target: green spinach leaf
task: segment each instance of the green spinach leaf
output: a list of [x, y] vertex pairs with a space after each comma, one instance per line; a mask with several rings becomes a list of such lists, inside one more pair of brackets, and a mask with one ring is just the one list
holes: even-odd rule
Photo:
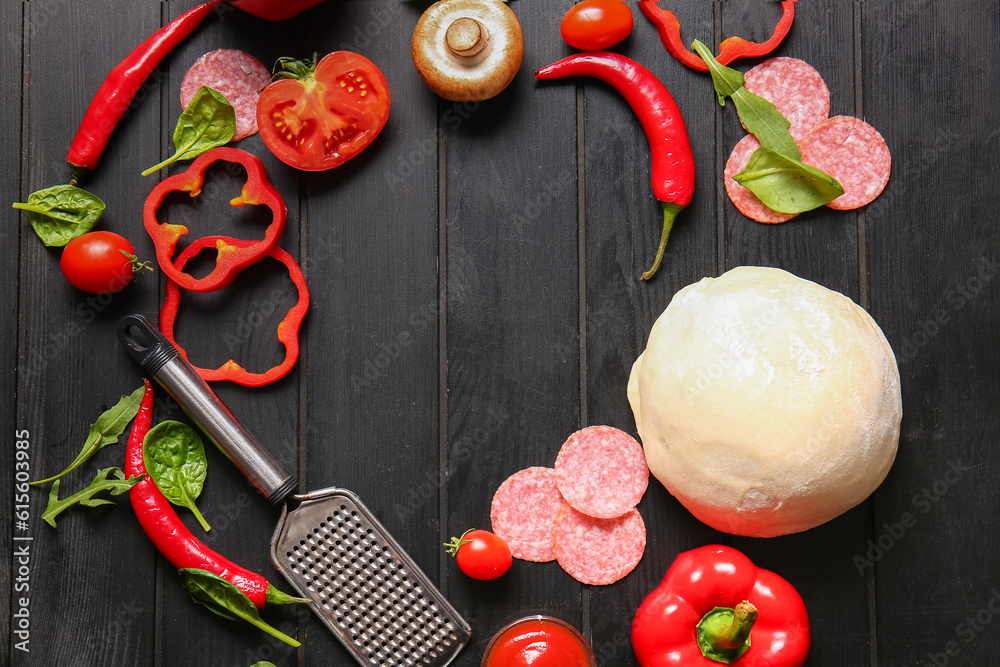
[[101, 217], [105, 209], [105, 203], [95, 195], [72, 185], [58, 185], [31, 193], [26, 203], [13, 203], [13, 208], [26, 211], [28, 220], [35, 232], [45, 245], [53, 247], [65, 246], [69, 241], [91, 230]]
[[144, 391], [144, 387], [140, 387], [130, 395], [121, 397], [117, 404], [100, 415], [96, 422], [90, 426], [88, 437], [81, 451], [69, 466], [61, 472], [48, 478], [31, 482], [29, 484], [39, 484], [55, 480], [67, 474], [89, 459], [97, 451], [108, 445], [116, 443], [130, 421], [134, 418], [138, 411]]
[[224, 96], [213, 89], [202, 86], [180, 116], [172, 138], [176, 151], [174, 155], [160, 163], [142, 172], [144, 177], [178, 160], [194, 158], [209, 150], [226, 144], [234, 137], [236, 123], [236, 118], [234, 109]]
[[175, 505], [186, 507], [192, 511], [204, 530], [209, 531], [210, 527], [196, 506], [194, 501], [201, 493], [207, 473], [208, 463], [202, 439], [193, 428], [181, 422], [169, 420], [157, 425], [148, 431], [143, 442], [143, 456], [146, 470], [164, 496]]
[[789, 132], [790, 123], [776, 108], [774, 104], [744, 89], [744, 78], [741, 72], [721, 65], [700, 41], [694, 40], [693, 47], [706, 63], [711, 73], [720, 104], [724, 106], [726, 97], [733, 99], [739, 116], [747, 130], [759, 140], [762, 146], [768, 147], [794, 160], [801, 160], [801, 152]]
[[194, 601], [206, 607], [214, 613], [230, 620], [245, 620], [267, 633], [294, 647], [300, 646], [299, 642], [266, 623], [260, 618], [257, 608], [247, 596], [226, 579], [205, 570], [193, 568], [182, 568], [179, 572], [183, 586]]
[[76, 503], [90, 507], [116, 503], [106, 499], [94, 498], [94, 495], [102, 491], [110, 491], [111, 495], [119, 495], [128, 490], [142, 479], [142, 476], [134, 476], [126, 479], [124, 472], [116, 467], [110, 467], [99, 471], [89, 486], [78, 492], [60, 500], [58, 496], [60, 480], [56, 480], [53, 484], [50, 493], [47, 506], [42, 515], [43, 519], [53, 527], [57, 527], [55, 517], [69, 507]]
[[837, 180], [820, 170], [796, 160], [791, 159], [770, 148], [762, 146], [752, 154], [745, 168], [733, 177], [737, 182], [750, 190], [768, 207], [778, 212], [792, 214], [799, 213], [817, 208], [843, 194], [844, 190]]

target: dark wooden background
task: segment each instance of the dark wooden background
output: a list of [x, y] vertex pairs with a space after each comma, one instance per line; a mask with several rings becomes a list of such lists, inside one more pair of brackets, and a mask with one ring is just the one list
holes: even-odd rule
[[[661, 214], [651, 194], [648, 147], [635, 118], [613, 90], [592, 80], [538, 85], [531, 71], [570, 53], [557, 28], [572, 0], [519, 0], [510, 4], [525, 28], [525, 61], [511, 88], [490, 102], [464, 105], [441, 101], [417, 78], [408, 51], [420, 4], [330, 0], [276, 25], [233, 11], [219, 12], [162, 64], [114, 136], [96, 175], [86, 185], [109, 205], [100, 227], [127, 235], [145, 259], [154, 255], [141, 223], [141, 204], [158, 177], [138, 174], [170, 153], [181, 76], [198, 55], [221, 46], [248, 50], [269, 66], [280, 56], [355, 49], [379, 64], [390, 84], [394, 104], [386, 130], [364, 154], [330, 173], [301, 174], [276, 161], [256, 136], [238, 145], [261, 156], [289, 205], [289, 228], [281, 242], [305, 267], [312, 295], [302, 358], [287, 379], [263, 389], [216, 386], [231, 409], [310, 490], [336, 484], [357, 492], [473, 626], [474, 638], [455, 664], [477, 666], [488, 638], [503, 624], [525, 613], [551, 613], [572, 622], [591, 638], [602, 666], [634, 666], [628, 631], [636, 608], [680, 551], [715, 541], [733, 545], [799, 588], [814, 624], [810, 667], [995, 665], [1000, 591], [998, 508], [998, 239], [1000, 123], [1000, 5], [983, 0], [801, 0], [792, 32], [777, 53], [802, 58], [820, 70], [832, 93], [832, 113], [863, 116], [884, 135], [893, 154], [893, 176], [879, 200], [859, 212], [816, 211], [783, 225], [760, 225], [739, 216], [724, 194], [720, 173], [741, 132], [732, 107], [719, 108], [709, 79], [673, 61], [634, 4], [636, 29], [617, 49], [650, 67], [670, 88], [685, 115], [697, 162], [697, 195], [680, 218], [658, 278], [647, 284], [636, 279], [655, 253]], [[897, 352], [905, 410], [898, 458], [883, 486], [864, 504], [804, 534], [766, 540], [727, 537], [697, 522], [655, 481], [639, 507], [648, 527], [647, 553], [633, 574], [611, 587], [582, 587], [553, 564], [517, 563], [499, 582], [479, 583], [460, 575], [439, 544], [469, 527], [488, 527], [491, 494], [506, 476], [529, 465], [550, 465], [566, 435], [586, 424], [609, 424], [636, 432], [624, 393], [628, 374], [653, 322], [679, 287], [739, 265], [778, 266], [851, 296], [871, 312]], [[4, 479], [0, 501], [0, 664], [73, 666], [200, 665], [351, 665], [352, 660], [308, 610], [266, 611], [265, 619], [302, 639], [302, 650], [277, 645], [252, 627], [220, 619], [188, 601], [171, 566], [154, 552], [123, 497], [114, 507], [72, 509], [53, 530], [40, 519], [49, 487], [31, 489], [28, 528], [14, 524], [14, 432], [28, 430], [32, 478], [54, 474], [76, 455], [95, 416], [141, 384], [141, 372], [115, 340], [114, 323], [127, 312], [157, 313], [163, 278], [148, 276], [115, 297], [90, 298], [62, 280], [56, 251], [43, 247], [18, 211], [6, 210], [0, 257], [0, 415]], [[143, 38], [196, 2], [12, 1], [0, 3], [0, 84], [6, 110], [0, 133], [0, 201], [23, 201], [31, 191], [68, 180], [63, 156], [84, 110], [106, 73]], [[184, 297], [178, 335], [198, 363], [217, 365], [232, 355], [259, 370], [282, 358], [271, 328], [293, 297], [281, 267], [262, 264], [220, 296]], [[217, 451], [211, 450], [209, 482], [199, 504], [214, 528], [206, 543], [287, 588], [267, 557], [277, 514]], [[730, 34], [765, 38], [780, 13], [777, 2], [663, 0], [681, 19], [687, 37], [715, 44]], [[220, 187], [191, 218], [192, 231], [247, 233], [249, 221], [225, 205], [239, 183], [219, 177]], [[124, 439], [63, 480], [66, 491], [83, 487], [98, 468], [123, 464]], [[30, 654], [13, 648], [19, 597], [29, 597]], [[156, 418], [181, 417], [178, 407], [161, 398]], [[14, 551], [31, 545], [26, 571]]]

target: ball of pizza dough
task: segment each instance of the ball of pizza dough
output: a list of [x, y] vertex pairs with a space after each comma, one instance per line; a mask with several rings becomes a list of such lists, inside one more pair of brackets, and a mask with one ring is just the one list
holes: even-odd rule
[[679, 291], [652, 327], [646, 349], [633, 366], [627, 392], [651, 473], [697, 518], [719, 531], [745, 536], [770, 537], [806, 530], [832, 519], [863, 501], [885, 478], [897, 452], [902, 409], [898, 368], [887, 339], [867, 312], [844, 295], [775, 268], [738, 267], [715, 279], [706, 278]]

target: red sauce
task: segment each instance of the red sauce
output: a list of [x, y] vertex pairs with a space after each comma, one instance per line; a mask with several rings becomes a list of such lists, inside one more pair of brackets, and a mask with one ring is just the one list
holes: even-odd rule
[[555, 619], [534, 617], [525, 619], [509, 626], [498, 634], [491, 643], [483, 663], [484, 667], [590, 667], [594, 665], [593, 653], [589, 646], [576, 630], [564, 623]]

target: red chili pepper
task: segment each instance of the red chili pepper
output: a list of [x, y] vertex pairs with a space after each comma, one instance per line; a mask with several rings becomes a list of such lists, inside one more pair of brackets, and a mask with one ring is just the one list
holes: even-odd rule
[[652, 162], [652, 184], [655, 197], [662, 205], [664, 217], [661, 239], [653, 266], [641, 276], [645, 280], [651, 278], [659, 267], [674, 220], [681, 209], [689, 204], [694, 191], [695, 165], [688, 135], [680, 110], [665, 86], [642, 65], [620, 54], [597, 51], [572, 55], [535, 72], [537, 79], [557, 79], [574, 76], [591, 76], [611, 85], [622, 95], [636, 114], [644, 130], [650, 145]]
[[[224, 578], [246, 594], [258, 609], [263, 609], [266, 603], [281, 604], [288, 602], [290, 597], [274, 587], [263, 577], [233, 563], [207, 547], [191, 533], [153, 481], [147, 476], [129, 490], [130, 500], [140, 524], [159, 552], [176, 568], [194, 568], [206, 570]], [[124, 470], [127, 477], [146, 475], [143, 457], [143, 441], [151, 426], [154, 397], [152, 384], [145, 378], [145, 393], [128, 438]]]
[[804, 664], [810, 645], [809, 621], [805, 606], [800, 596], [788, 582], [772, 572], [758, 568], [744, 555], [733, 548], [719, 545], [709, 545], [680, 554], [668, 570], [661, 584], [640, 605], [632, 625], [632, 643], [640, 667], [718, 667], [719, 663], [735, 664], [741, 667], [800, 667]]
[[144, 82], [166, 55], [198, 26], [223, 0], [210, 0], [184, 13], [146, 39], [110, 72], [100, 87], [87, 110], [68, 151], [67, 160], [72, 169], [74, 183], [89, 171], [95, 169], [113, 131]]
[[[286, 375], [295, 363], [299, 354], [299, 344], [298, 335], [310, 301], [307, 284], [301, 269], [292, 257], [282, 249], [275, 247], [267, 254], [285, 265], [298, 291], [298, 300], [277, 327], [277, 337], [286, 350], [285, 358], [282, 363], [262, 373], [248, 372], [233, 360], [229, 360], [219, 368], [213, 370], [193, 367], [205, 381], [227, 380], [244, 386], [257, 387], [277, 380]], [[166, 289], [166, 296], [160, 314], [160, 328], [165, 338], [175, 346], [180, 354], [187, 358], [187, 353], [175, 340], [174, 327], [180, 300], [180, 291], [176, 283], [168, 279]], [[174, 263], [180, 270], [193, 257], [206, 248], [216, 246], [221, 254], [230, 246], [244, 246], [253, 242], [218, 236], [199, 239], [183, 250]]]
[[[158, 261], [164, 274], [186, 290], [197, 292], [214, 291], [228, 285], [242, 269], [266, 255], [275, 245], [287, 224], [287, 210], [284, 200], [271, 183], [262, 161], [250, 153], [232, 147], [219, 147], [198, 156], [187, 170], [164, 179], [151, 192], [145, 202], [143, 214], [145, 228], [153, 240]], [[160, 207], [167, 196], [174, 192], [186, 192], [193, 198], [201, 193], [207, 167], [218, 161], [237, 163], [245, 168], [248, 177], [240, 196], [230, 201], [232, 206], [242, 206], [246, 204], [263, 205], [271, 208], [273, 220], [266, 230], [264, 239], [243, 244], [231, 243], [219, 248], [214, 269], [202, 278], [195, 278], [174, 265], [173, 256], [178, 240], [189, 231], [184, 225], [161, 224], [157, 216]]]
[[[680, 24], [673, 12], [660, 8], [655, 0], [640, 0], [639, 7], [643, 14], [653, 23], [667, 51], [678, 60], [689, 67], [701, 71], [708, 71], [708, 67], [702, 59], [686, 47], [680, 34]], [[723, 65], [727, 65], [739, 58], [761, 57], [773, 51], [789, 32], [794, 18], [794, 5], [796, 0], [783, 0], [782, 5], [783, 14], [772, 35], [767, 41], [760, 43], [752, 42], [736, 36], [728, 38], [721, 43], [717, 60]]]

